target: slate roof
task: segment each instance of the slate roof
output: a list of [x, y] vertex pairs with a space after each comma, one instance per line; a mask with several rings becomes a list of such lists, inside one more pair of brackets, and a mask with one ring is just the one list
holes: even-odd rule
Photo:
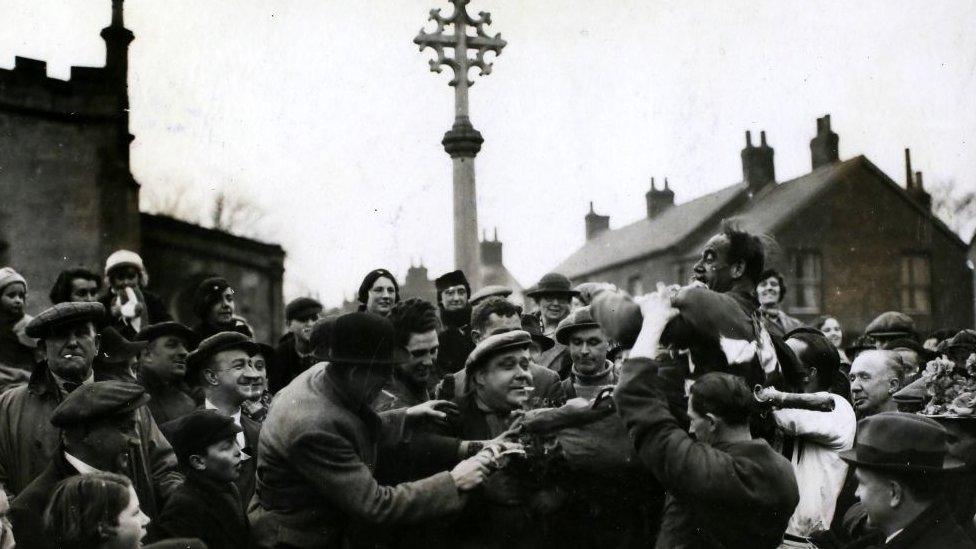
[[[815, 200], [835, 183], [858, 172], [869, 172], [926, 216], [940, 230], [961, 246], [966, 246], [942, 221], [913, 201], [904, 190], [865, 157], [860, 155], [845, 161], [826, 165], [800, 177], [764, 188], [750, 200], [745, 200], [747, 186], [741, 182], [685, 203], [676, 205], [652, 219], [645, 218], [624, 227], [599, 234], [561, 263], [555, 270], [572, 278], [584, 276], [639, 259], [649, 257], [684, 243], [691, 245], [681, 246], [682, 258], [695, 258], [706, 241], [715, 231], [698, 234], [700, 229], [719, 224], [716, 215], [725, 206], [735, 206], [725, 217], [737, 217], [743, 229], [760, 234], [772, 234], [798, 211]], [[697, 233], [699, 241], [683, 242]], [[735, 207], [736, 200], [741, 198], [740, 205]]]

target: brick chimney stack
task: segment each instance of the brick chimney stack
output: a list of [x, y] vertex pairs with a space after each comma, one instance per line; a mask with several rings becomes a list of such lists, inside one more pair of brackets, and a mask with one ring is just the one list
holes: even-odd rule
[[745, 131], [746, 146], [741, 152], [741, 156], [744, 181], [748, 184], [749, 192], [753, 195], [768, 185], [775, 182], [774, 161], [774, 150], [767, 145], [765, 131], [760, 132], [760, 146], [753, 146], [750, 131]]
[[494, 230], [494, 235], [493, 240], [489, 241], [483, 231], [483, 238], [480, 244], [480, 256], [482, 265], [502, 265], [503, 260], [502, 251], [502, 244], [498, 239], [497, 226]]
[[817, 130], [817, 134], [810, 142], [812, 165], [814, 170], [819, 167], [837, 162], [839, 159], [839, 136], [831, 130], [830, 119], [830, 115], [828, 114], [816, 120]]
[[674, 205], [674, 193], [670, 190], [667, 178], [666, 177], [663, 189], [657, 190], [654, 178], [652, 176], [651, 181], [651, 189], [645, 194], [647, 211], [647, 218], [653, 218], [665, 211]]
[[586, 240], [591, 240], [601, 233], [608, 230], [610, 217], [608, 216], [596, 214], [594, 210], [594, 205], [591, 200], [589, 213], [585, 217], [585, 224]]
[[910, 197], [927, 211], [931, 210], [932, 199], [930, 194], [924, 189], [922, 171], [917, 171], [913, 173], [911, 164], [910, 149], [906, 148], [905, 151], [906, 175], [906, 191]]

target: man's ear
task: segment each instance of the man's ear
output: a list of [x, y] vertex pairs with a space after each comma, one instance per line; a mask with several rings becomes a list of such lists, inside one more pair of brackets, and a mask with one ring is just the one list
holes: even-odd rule
[[101, 336], [98, 334], [96, 334], [93, 341], [94, 343], [94, 348], [95, 354], [97, 357], [98, 352], [99, 352], [101, 340]]
[[889, 488], [890, 500], [889, 505], [893, 508], [897, 507], [905, 501], [904, 487], [896, 481], [889, 481]]
[[888, 391], [889, 395], [892, 395], [897, 392], [901, 389], [901, 383], [896, 376], [891, 376], [888, 381], [889, 386]]
[[485, 378], [487, 374], [486, 370], [482, 369], [477, 371], [473, 377], [472, 382], [478, 385], [485, 385]]
[[743, 277], [745, 273], [746, 265], [744, 260], [739, 260], [730, 264], [730, 273], [733, 279], [738, 279]]
[[479, 343], [482, 338], [482, 334], [479, 330], [471, 329], [470, 333], [472, 341], [476, 346], [478, 342]]
[[207, 383], [214, 386], [218, 385], [217, 377], [215, 372], [209, 369], [204, 369], [201, 373], [203, 380]]
[[204, 460], [202, 456], [194, 454], [189, 456], [188, 461], [191, 468], [198, 471], [202, 471], [206, 470], [206, 465]]

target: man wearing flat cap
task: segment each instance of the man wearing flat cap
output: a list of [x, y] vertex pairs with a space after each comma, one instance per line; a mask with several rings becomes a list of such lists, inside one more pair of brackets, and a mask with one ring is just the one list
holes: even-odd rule
[[242, 430], [231, 419], [213, 410], [199, 410], [161, 426], [172, 443], [186, 477], [184, 484], [172, 495], [157, 522], [157, 528], [166, 537], [200, 538], [209, 549], [246, 549], [249, 545], [249, 524], [245, 513], [240, 504], [240, 495], [235, 484], [240, 475], [241, 449], [237, 444], [236, 437]]
[[151, 399], [148, 406], [157, 424], [161, 425], [191, 412], [197, 408], [198, 404], [192, 397], [192, 392], [186, 381], [187, 359], [190, 351], [195, 349], [197, 341], [195, 333], [183, 324], [173, 321], [168, 321], [147, 326], [137, 334], [136, 340], [144, 343], [145, 347], [139, 355], [139, 364], [136, 375], [136, 381], [145, 388]]
[[[44, 535], [43, 515], [50, 497], [59, 482], [73, 476], [97, 471], [118, 473], [130, 477], [142, 503], [142, 510], [152, 517], [157, 517], [150, 483], [136, 481], [141, 477], [148, 478], [148, 472], [136, 470], [130, 458], [130, 446], [138, 444], [136, 411], [150, 399], [142, 387], [134, 383], [121, 381], [101, 381], [91, 383], [74, 391], [56, 408], [50, 422], [62, 431], [61, 442], [43, 472], [19, 494], [11, 508], [17, 546], [26, 549], [55, 549], [50, 539]], [[149, 493], [138, 490], [149, 488]]]
[[[60, 438], [59, 432], [50, 422], [56, 408], [73, 391], [99, 380], [92, 368], [92, 362], [100, 347], [96, 327], [104, 317], [104, 307], [98, 303], [65, 302], [54, 306], [41, 313], [27, 327], [28, 334], [39, 339], [39, 345], [45, 352], [46, 360], [35, 365], [28, 385], [16, 388], [0, 396], [0, 482], [12, 493], [18, 493], [40, 474], [57, 452]], [[136, 429], [140, 444], [130, 457], [135, 469], [146, 472], [146, 478], [131, 479], [137, 484], [143, 482], [150, 484], [159, 502], [143, 502], [147, 506], [161, 503], [183, 479], [176, 469], [176, 461], [171, 448], [146, 407], [137, 409]], [[140, 489], [147, 494], [148, 486]]]
[[237, 443], [244, 452], [239, 479], [235, 481], [240, 493], [242, 508], [246, 508], [254, 492], [256, 465], [255, 455], [261, 424], [242, 413], [242, 405], [250, 399], [259, 398], [263, 388], [263, 373], [252, 358], [262, 350], [251, 338], [237, 332], [221, 332], [203, 340], [187, 360], [187, 379], [201, 389], [204, 397], [202, 407], [216, 411], [232, 420], [242, 430], [236, 434]]
[[440, 276], [435, 281], [437, 300], [442, 328], [438, 335], [440, 349], [438, 359], [440, 374], [446, 374], [461, 370], [468, 355], [474, 347], [470, 337], [471, 307], [468, 300], [471, 293], [470, 285], [463, 272], [458, 269]]
[[255, 545], [260, 548], [296, 547], [301, 548], [338, 547], [352, 540], [360, 540], [379, 526], [416, 522], [449, 516], [463, 508], [463, 493], [478, 487], [486, 476], [485, 455], [463, 460], [453, 469], [420, 480], [389, 486], [379, 485], [374, 476], [379, 451], [396, 444], [423, 418], [444, 420], [443, 402], [432, 401], [418, 406], [376, 414], [370, 406], [399, 361], [393, 326], [385, 317], [359, 311], [341, 316], [335, 322], [328, 364], [320, 362], [299, 376], [277, 395], [261, 431], [258, 454], [257, 506], [251, 506], [250, 517]]
[[572, 362], [570, 372], [561, 383], [563, 393], [567, 399], [580, 397], [590, 400], [603, 388], [616, 385], [617, 375], [613, 363], [606, 359], [609, 348], [609, 340], [592, 316], [589, 305], [578, 309], [572, 313], [560, 323], [555, 332], [556, 341], [566, 346]]
[[[963, 466], [962, 462], [947, 455], [947, 433], [936, 421], [917, 415], [898, 412], [883, 412], [859, 421], [854, 447], [839, 454], [854, 469], [858, 485], [856, 493], [867, 516], [867, 525], [880, 531], [881, 539], [877, 546], [888, 548], [976, 548], [976, 543], [966, 535], [943, 500], [946, 474]], [[862, 543], [853, 546], [867, 546]]]
[[285, 310], [288, 332], [280, 340], [275, 350], [273, 369], [268, 372], [268, 384], [271, 392], [276, 393], [289, 383], [302, 372], [306, 370], [319, 361], [314, 357], [310, 339], [313, 325], [320, 317], [324, 307], [317, 300], [307, 297], [299, 297], [288, 303]]
[[889, 311], [879, 315], [869, 323], [865, 329], [864, 335], [874, 341], [879, 349], [890, 341], [898, 339], [904, 339], [917, 340], [918, 336], [915, 326], [914, 320], [909, 316], [903, 313], [896, 311]]
[[485, 299], [492, 297], [498, 297], [507, 298], [514, 293], [512, 289], [506, 286], [498, 285], [487, 285], [476, 291], [470, 297], [469, 303], [472, 308]]

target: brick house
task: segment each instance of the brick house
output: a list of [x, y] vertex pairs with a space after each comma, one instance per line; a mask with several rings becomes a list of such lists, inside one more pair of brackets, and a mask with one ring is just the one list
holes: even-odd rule
[[135, 36], [123, 24], [122, 0], [112, 0], [112, 23], [100, 33], [106, 43], [105, 67], [72, 67], [69, 81], [48, 78], [44, 61], [16, 57], [13, 70], [0, 69], [0, 197], [0, 266], [11, 265], [24, 275], [30, 287], [29, 312], [35, 314], [49, 305], [47, 293], [61, 269], [83, 266], [99, 273], [107, 256], [119, 247], [141, 253], [150, 275], [150, 289], [162, 297], [176, 317], [189, 325], [197, 322], [189, 312], [193, 286], [208, 275], [219, 274], [226, 277], [238, 291], [238, 309], [254, 327], [259, 340], [275, 341], [283, 328], [282, 282], [284, 253], [281, 247], [139, 211], [139, 187], [130, 170], [129, 145], [134, 138], [129, 132], [127, 69], [128, 46]]
[[674, 195], [666, 181], [663, 190], [653, 185], [646, 195], [647, 217], [617, 229], [609, 230], [609, 217], [591, 211], [585, 218], [585, 244], [554, 268], [577, 281], [609, 281], [635, 294], [651, 290], [657, 281], [672, 283], [687, 281], [705, 241], [717, 232], [722, 219], [734, 217], [743, 228], [774, 240], [768, 262], [787, 276], [786, 312], [808, 322], [825, 313], [837, 317], [848, 334], [860, 333], [872, 318], [885, 310], [900, 310], [913, 316], [921, 332], [941, 327], [970, 327], [973, 323], [973, 272], [967, 261], [968, 246], [931, 212], [931, 198], [924, 189], [921, 172], [912, 172], [906, 148], [906, 188], [902, 188], [863, 155], [841, 161], [838, 152], [839, 137], [831, 130], [829, 114], [817, 120], [817, 135], [811, 140], [812, 172], [789, 181], [776, 182], [772, 148], [767, 144], [764, 131], [757, 147], [746, 131], [746, 146], [742, 151], [743, 181], [681, 204], [674, 204]]

